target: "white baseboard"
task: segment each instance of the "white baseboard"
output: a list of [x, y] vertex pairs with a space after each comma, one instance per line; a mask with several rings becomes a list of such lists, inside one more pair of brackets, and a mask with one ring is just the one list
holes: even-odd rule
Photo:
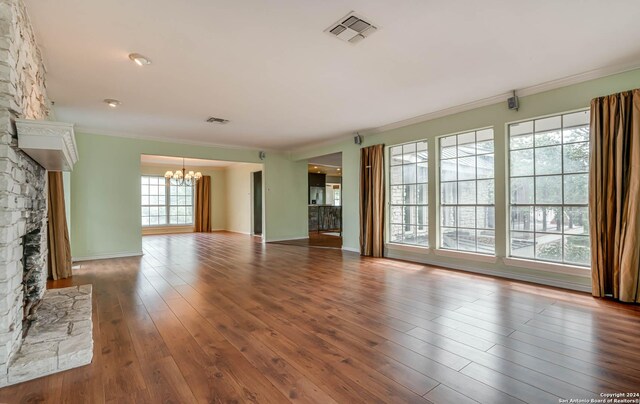
[[269, 243], [270, 242], [274, 242], [289, 241], [306, 239], [310, 238], [307, 236], [302, 236], [304, 237], [288, 237], [272, 239], [264, 240], [263, 242]]
[[251, 232], [239, 231], [232, 230], [226, 229], [221, 230], [233, 233], [248, 235], [251, 235]]
[[100, 254], [92, 256], [76, 257], [72, 257], [72, 261], [75, 262], [85, 261], [98, 260], [106, 259], [121, 258], [140, 256], [144, 255], [142, 251], [136, 252], [129, 252], [109, 254]]
[[342, 250], [345, 251], [352, 252], [360, 254], [360, 250], [356, 248], [342, 246]]

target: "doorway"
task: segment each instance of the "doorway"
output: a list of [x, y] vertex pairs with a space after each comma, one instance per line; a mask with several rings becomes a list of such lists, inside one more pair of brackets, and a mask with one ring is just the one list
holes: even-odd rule
[[342, 153], [335, 153], [328, 155], [320, 156], [308, 160], [308, 186], [309, 190], [308, 223], [309, 234], [308, 243], [311, 246], [342, 248]]
[[252, 192], [253, 198], [252, 202], [253, 232], [254, 235], [262, 235], [262, 220], [263, 222], [262, 213], [262, 171], [252, 172]]

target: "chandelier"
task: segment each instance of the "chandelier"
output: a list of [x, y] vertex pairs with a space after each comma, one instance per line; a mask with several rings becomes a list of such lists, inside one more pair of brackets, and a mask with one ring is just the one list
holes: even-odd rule
[[179, 186], [185, 185], [190, 186], [194, 185], [202, 176], [201, 172], [196, 172], [192, 171], [186, 172], [185, 165], [185, 160], [183, 157], [183, 166], [181, 170], [176, 170], [175, 172], [167, 171], [164, 176], [166, 179], [170, 179], [175, 184]]

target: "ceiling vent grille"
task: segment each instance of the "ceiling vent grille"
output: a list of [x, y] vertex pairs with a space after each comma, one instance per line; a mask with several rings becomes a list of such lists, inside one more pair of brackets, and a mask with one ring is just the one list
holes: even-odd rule
[[206, 119], [206, 122], [213, 123], [221, 124], [225, 124], [229, 122], [229, 120], [221, 118], [214, 117], [210, 117]]
[[378, 30], [379, 28], [353, 12], [350, 13], [326, 29], [325, 32], [341, 40], [354, 44], [358, 43]]

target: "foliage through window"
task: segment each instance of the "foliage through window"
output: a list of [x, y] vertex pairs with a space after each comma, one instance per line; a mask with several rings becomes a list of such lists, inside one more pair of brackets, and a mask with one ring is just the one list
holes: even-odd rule
[[157, 176], [141, 176], [141, 206], [142, 226], [185, 225], [193, 224], [193, 186], [183, 185], [177, 185], [174, 180], [170, 180]]
[[440, 248], [491, 254], [495, 254], [494, 161], [494, 152], [493, 129], [485, 129], [439, 138], [440, 155]]
[[509, 125], [510, 191], [510, 256], [588, 266], [590, 262], [590, 251], [588, 205], [589, 133], [589, 110], [532, 120]]
[[426, 140], [419, 142], [390, 147], [390, 242], [395, 243], [428, 246], [428, 153]]

